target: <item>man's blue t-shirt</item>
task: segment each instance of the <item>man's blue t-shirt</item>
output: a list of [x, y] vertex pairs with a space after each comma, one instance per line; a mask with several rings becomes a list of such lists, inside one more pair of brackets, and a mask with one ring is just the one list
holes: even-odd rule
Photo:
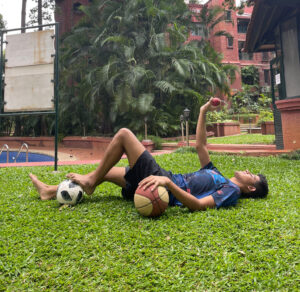
[[[206, 166], [195, 172], [186, 174], [172, 174], [172, 181], [178, 186], [185, 191], [189, 192], [194, 196], [199, 199], [207, 196], [212, 195], [214, 199], [217, 208], [231, 206], [236, 205], [237, 201], [240, 196], [240, 190], [238, 186], [233, 183], [228, 179], [224, 178], [211, 161]], [[170, 193], [170, 200], [169, 205], [174, 206], [182, 206], [182, 203], [179, 201]]]

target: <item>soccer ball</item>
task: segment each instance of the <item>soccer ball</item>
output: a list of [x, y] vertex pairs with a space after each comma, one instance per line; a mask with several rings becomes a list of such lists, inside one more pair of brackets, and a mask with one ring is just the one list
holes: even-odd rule
[[62, 204], [73, 205], [74, 205], [78, 203], [82, 200], [83, 196], [83, 189], [79, 185], [74, 182], [70, 180], [65, 180], [59, 184], [56, 195], [57, 201]]

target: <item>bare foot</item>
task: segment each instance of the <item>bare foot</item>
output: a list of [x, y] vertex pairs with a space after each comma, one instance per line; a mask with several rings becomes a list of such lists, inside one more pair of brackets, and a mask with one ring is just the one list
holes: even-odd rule
[[50, 200], [55, 198], [56, 196], [56, 194], [57, 186], [50, 186], [40, 181], [36, 176], [31, 173], [30, 172], [29, 176], [33, 184], [37, 190], [40, 196], [41, 200]]
[[65, 176], [70, 179], [76, 183], [80, 185], [86, 194], [90, 195], [94, 192], [95, 188], [95, 186], [92, 182], [90, 176], [91, 175], [82, 175], [74, 173], [70, 173]]

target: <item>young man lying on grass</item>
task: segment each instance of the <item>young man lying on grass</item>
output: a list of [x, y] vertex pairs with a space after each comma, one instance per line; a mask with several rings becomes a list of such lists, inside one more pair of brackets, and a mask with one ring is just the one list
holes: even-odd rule
[[[174, 206], [187, 206], [191, 211], [200, 210], [205, 210], [208, 208], [215, 208], [226, 207], [236, 205], [237, 201], [240, 197], [262, 198], [268, 195], [268, 185], [265, 177], [261, 174], [255, 175], [251, 173], [247, 170], [243, 171], [236, 171], [234, 177], [228, 179], [224, 178], [210, 160], [206, 144], [206, 122], [205, 124], [206, 113], [217, 108], [212, 106], [210, 101], [201, 107], [198, 119], [196, 134], [196, 147], [202, 169], [195, 172], [187, 174], [175, 174], [160, 167], [149, 153], [130, 130], [126, 129], [120, 129], [114, 137], [108, 147], [103, 158], [95, 170], [85, 175], [71, 173], [67, 175], [68, 178], [79, 184], [88, 195], [92, 194], [97, 186], [105, 181], [111, 182], [122, 187], [122, 194], [125, 199], [133, 200], [135, 191], [138, 186], [155, 189], [159, 186], [163, 186], [167, 188], [169, 192], [170, 199], [169, 205]], [[30, 178], [38, 191], [42, 200], [48, 200], [56, 197], [57, 186], [53, 185], [47, 185], [37, 179], [36, 175], [30, 174]], [[129, 167], [116, 167], [114, 166], [121, 158], [124, 153], [126, 154], [129, 162]]]

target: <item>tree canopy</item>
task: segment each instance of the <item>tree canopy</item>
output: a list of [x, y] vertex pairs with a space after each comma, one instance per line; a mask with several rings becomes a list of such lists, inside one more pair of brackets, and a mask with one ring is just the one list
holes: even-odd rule
[[41, 22], [45, 21], [50, 24], [53, 20], [53, 12], [55, 9], [55, 0], [35, 0], [33, 1], [37, 4], [30, 10], [29, 17], [30, 20], [27, 23], [28, 26], [35, 25], [39, 24], [39, 19], [40, 21]]
[[66, 134], [81, 134], [85, 132], [98, 134], [103, 133], [111, 133], [121, 127], [126, 126], [137, 132], [142, 133], [145, 117], [148, 121], [150, 133], [158, 135], [169, 135], [175, 132], [179, 127], [179, 117], [185, 107], [192, 109], [192, 119], [196, 119], [199, 107], [209, 95], [218, 90], [228, 92], [229, 86], [229, 75], [234, 71], [232, 67], [222, 65], [220, 56], [211, 47], [208, 42], [200, 43], [188, 43], [187, 39], [191, 22], [191, 13], [183, 0], [170, 1], [142, 0], [112, 1], [94, 0], [91, 5], [79, 7], [85, 16], [71, 33], [64, 37], [61, 62], [62, 75], [61, 102], [61, 114], [62, 126]]
[[5, 28], [5, 22], [3, 18], [2, 14], [0, 14], [0, 29]]

